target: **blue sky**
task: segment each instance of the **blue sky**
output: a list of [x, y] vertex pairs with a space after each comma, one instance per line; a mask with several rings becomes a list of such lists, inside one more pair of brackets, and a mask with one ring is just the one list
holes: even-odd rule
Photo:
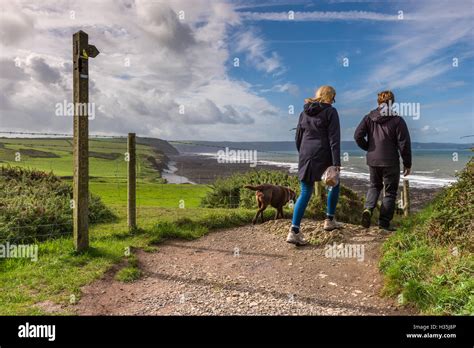
[[[360, 119], [376, 105], [376, 92], [386, 89], [394, 90], [398, 102], [420, 103], [421, 110], [420, 119], [406, 118], [415, 141], [465, 142], [473, 139], [460, 139], [461, 136], [474, 134], [473, 92], [474, 70], [473, 57], [472, 34], [472, 1], [441, 1], [441, 5], [431, 7], [429, 3], [402, 1], [385, 2], [377, 1], [310, 1], [280, 2], [268, 2], [264, 7], [259, 1], [255, 8], [247, 7], [241, 11], [256, 13], [255, 20], [249, 21], [248, 27], [255, 31], [265, 41], [268, 51], [277, 53], [282, 67], [268, 74], [256, 74], [251, 66], [245, 65], [241, 68], [232, 70], [232, 76], [246, 80], [256, 86], [281, 85], [290, 84], [295, 86], [289, 94], [271, 90], [264, 95], [274, 104], [284, 110], [291, 103], [300, 111], [303, 99], [314, 94], [314, 89], [323, 84], [333, 85], [338, 92], [335, 107], [339, 110], [344, 139], [349, 140]], [[466, 28], [467, 33], [457, 40], [453, 39], [441, 44], [432, 40], [442, 40], [449, 32], [461, 27], [453, 18], [441, 19], [436, 15], [442, 15], [443, 11], [459, 14], [470, 11], [471, 21]], [[326, 20], [303, 20], [298, 18], [315, 12], [334, 13]], [[356, 19], [362, 11], [394, 18], [386, 20]], [[271, 12], [280, 14], [282, 20], [266, 20], [261, 17]], [[334, 19], [338, 13], [348, 13], [354, 10], [354, 18]], [[295, 20], [284, 20], [287, 11], [295, 11]], [[386, 75], [376, 73], [385, 69], [390, 71], [393, 66], [393, 71]], [[343, 58], [349, 58], [349, 67], [343, 67]], [[452, 67], [454, 57], [458, 58], [458, 67]], [[403, 20], [398, 20], [399, 11], [403, 11]], [[424, 12], [431, 18], [422, 19]]]
[[[336, 106], [340, 114], [343, 140], [351, 140], [355, 128], [363, 116], [376, 106], [376, 93], [389, 88], [396, 94], [396, 101], [421, 105], [420, 118], [406, 117], [414, 142], [472, 142], [472, 138], [459, 138], [474, 133], [473, 87], [474, 79], [473, 0], [411, 1], [333, 1], [165, 0], [39, 1], [17, 0], [1, 2], [0, 41], [0, 128], [15, 131], [71, 132], [72, 119], [55, 115], [56, 106], [72, 100], [71, 37], [78, 30], [87, 31], [90, 40], [102, 53], [90, 63], [90, 100], [95, 106], [95, 117], [90, 123], [91, 132], [120, 135], [130, 132], [167, 139], [250, 141], [272, 141], [293, 140], [293, 131], [304, 99], [313, 95], [318, 85], [329, 84], [337, 89]], [[294, 106], [295, 114], [288, 114], [290, 104]], [[240, 59], [239, 67], [234, 66], [234, 58]], [[348, 58], [349, 66], [343, 67], [343, 59]], [[294, 11], [294, 19], [289, 19], [288, 11]], [[458, 67], [453, 66], [453, 58], [458, 59]]]

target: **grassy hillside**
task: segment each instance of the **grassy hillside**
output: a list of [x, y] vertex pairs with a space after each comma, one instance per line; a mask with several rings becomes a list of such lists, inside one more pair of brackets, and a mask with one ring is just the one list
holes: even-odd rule
[[393, 296], [397, 295], [400, 303], [413, 305], [423, 312], [429, 314], [474, 314], [474, 222], [473, 218], [474, 206], [474, 164], [472, 160], [460, 175], [457, 183], [446, 189], [425, 209], [404, 222], [403, 227], [384, 244], [384, 254], [380, 265], [382, 271], [385, 275], [385, 293]]
[[152, 147], [167, 155], [177, 155], [179, 154], [178, 150], [174, 147], [168, 142], [164, 140], [154, 138], [138, 137], [137, 140], [137, 144], [147, 145]]
[[[60, 177], [71, 177], [73, 165], [72, 139], [20, 138], [0, 138], [0, 164], [5, 164], [51, 172]], [[97, 177], [117, 179], [126, 177], [127, 164], [125, 160], [125, 153], [127, 149], [126, 139], [97, 139], [89, 141], [89, 174], [92, 179]], [[137, 144], [138, 174], [140, 178], [156, 179], [160, 176], [151, 160], [154, 159], [158, 163], [164, 163], [165, 154], [147, 144]]]
[[[137, 207], [157, 206], [164, 207], [178, 207], [180, 200], [184, 200], [185, 204], [197, 206], [201, 199], [201, 194], [205, 187], [195, 186], [166, 185], [159, 172], [165, 167], [167, 158], [164, 151], [169, 154], [176, 154], [177, 152], [171, 145], [160, 139], [137, 138], [137, 157], [138, 161], [137, 176]], [[6, 165], [43, 171], [59, 176], [67, 183], [72, 183], [72, 170], [73, 164], [71, 139], [21, 138], [0, 138], [0, 165]], [[89, 186], [92, 193], [100, 196], [106, 205], [126, 207], [127, 189], [127, 162], [125, 161], [126, 139], [97, 139], [89, 141], [89, 173], [90, 177]]]

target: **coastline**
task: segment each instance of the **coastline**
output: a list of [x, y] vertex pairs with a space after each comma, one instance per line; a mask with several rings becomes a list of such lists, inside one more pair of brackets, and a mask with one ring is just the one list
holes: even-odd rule
[[[288, 167], [279, 166], [266, 163], [259, 163], [257, 167], [251, 167], [249, 163], [218, 163], [216, 159], [211, 157], [194, 154], [183, 154], [177, 155], [169, 156], [169, 168], [168, 177], [173, 178], [168, 183], [183, 183], [206, 184], [212, 184], [217, 178], [225, 178], [237, 173], [242, 173], [253, 170], [276, 170], [285, 172], [291, 175], [296, 175], [290, 172]], [[432, 187], [428, 188], [420, 187], [410, 187], [411, 204], [413, 211], [419, 210], [431, 202], [438, 192], [442, 191], [442, 187]], [[369, 181], [365, 179], [348, 176], [343, 175], [341, 179], [342, 184], [350, 188], [356, 192], [362, 197], [366, 194], [368, 187]]]

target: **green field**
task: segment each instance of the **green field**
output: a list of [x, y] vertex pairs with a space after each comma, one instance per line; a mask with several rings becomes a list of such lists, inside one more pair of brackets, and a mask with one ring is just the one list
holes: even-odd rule
[[[29, 168], [33, 168], [47, 172], [52, 171], [57, 175], [63, 177], [72, 175], [73, 162], [72, 153], [72, 139], [4, 138], [0, 138], [0, 163], [4, 163]], [[125, 160], [125, 154], [127, 151], [126, 139], [98, 139], [89, 141], [89, 174], [91, 178], [99, 177], [106, 178], [126, 178], [127, 163]], [[159, 178], [159, 174], [152, 167], [144, 158], [144, 156], [153, 156], [160, 160], [160, 156], [156, 155], [150, 146], [136, 144], [136, 150], [138, 161], [138, 176], [145, 179]], [[30, 153], [32, 149], [34, 153]]]
[[[71, 139], [36, 139], [0, 138], [0, 164], [16, 166], [50, 172], [71, 182], [73, 164]], [[125, 139], [101, 139], [89, 141], [89, 150], [91, 154], [89, 159], [90, 191], [99, 195], [106, 205], [126, 207], [127, 187], [126, 181], [127, 169], [125, 158], [127, 147]], [[201, 199], [206, 191], [206, 185], [186, 185], [164, 184], [159, 172], [146, 160], [146, 156], [152, 156], [159, 162], [163, 162], [163, 156], [155, 152], [149, 145], [137, 145], [137, 207], [156, 207], [179, 208], [180, 199], [184, 201], [184, 207], [198, 207]]]

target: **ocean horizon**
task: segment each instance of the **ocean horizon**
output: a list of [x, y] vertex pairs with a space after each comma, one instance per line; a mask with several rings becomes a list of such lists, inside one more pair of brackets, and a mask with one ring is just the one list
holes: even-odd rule
[[[413, 165], [411, 174], [407, 177], [413, 187], [424, 188], [441, 188], [457, 181], [456, 174], [463, 169], [472, 156], [470, 144], [440, 143], [419, 143], [413, 142], [412, 147]], [[259, 165], [270, 165], [288, 169], [288, 173], [296, 173], [298, 166], [298, 154], [294, 146], [294, 142], [233, 142], [169, 141], [182, 155], [190, 154], [218, 160], [218, 156], [225, 162], [231, 163], [233, 159], [225, 157], [226, 151], [236, 150], [251, 151], [255, 154], [253, 160], [249, 165], [249, 169]], [[342, 166], [341, 177], [369, 180], [369, 174], [364, 151], [358, 149], [354, 142], [341, 142], [341, 162]], [[246, 163], [244, 159], [239, 163]]]

